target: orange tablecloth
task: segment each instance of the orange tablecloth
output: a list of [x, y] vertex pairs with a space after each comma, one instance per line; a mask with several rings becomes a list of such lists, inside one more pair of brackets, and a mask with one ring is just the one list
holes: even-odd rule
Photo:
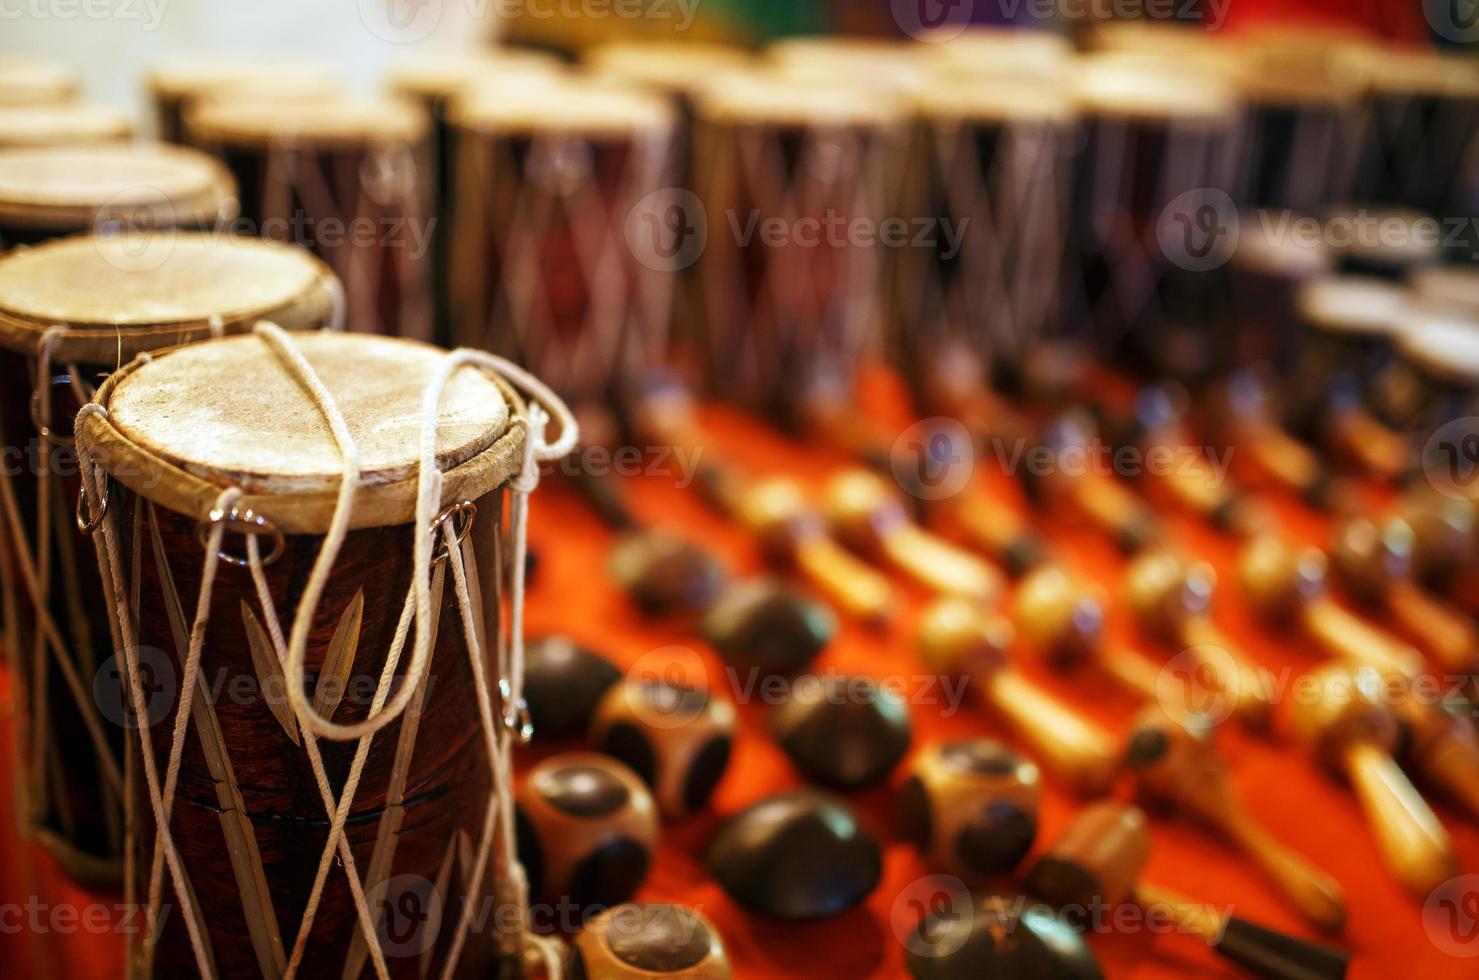
[[[896, 841], [889, 788], [859, 793], [853, 801], [885, 842], [885, 879], [865, 905], [836, 919], [808, 925], [757, 920], [738, 909], [703, 872], [702, 852], [718, 820], [768, 794], [799, 784], [781, 752], [765, 735], [762, 705], [740, 706], [743, 734], [710, 813], [665, 829], [659, 860], [638, 898], [698, 905], [721, 928], [740, 978], [785, 977], [848, 980], [904, 976], [904, 949], [890, 922], [894, 898], [928, 872], [909, 845]], [[1346, 890], [1350, 915], [1345, 940], [1353, 951], [1351, 976], [1357, 980], [1400, 977], [1442, 978], [1479, 976], [1479, 961], [1453, 958], [1432, 942], [1424, 929], [1421, 902], [1406, 896], [1382, 866], [1353, 795], [1282, 737], [1264, 742], [1229, 728], [1218, 735], [1243, 799], [1278, 837], [1332, 873]], [[565, 632], [627, 666], [654, 649], [676, 643], [700, 649], [714, 687], [729, 685], [721, 663], [692, 638], [686, 623], [643, 621], [606, 580], [604, 567], [611, 534], [571, 492], [550, 480], [533, 507], [532, 539], [542, 559], [528, 612], [530, 633]], [[1146, 878], [1277, 928], [1312, 937], [1248, 863], [1190, 825], [1153, 813], [1154, 850]], [[109, 978], [120, 975], [121, 936], [73, 931], [34, 936], [0, 914], [0, 960], [6, 975]], [[1188, 517], [1170, 516], [1177, 543], [1224, 571], [1216, 617], [1264, 665], [1293, 677], [1316, 661], [1304, 644], [1254, 626], [1230, 575], [1236, 547]], [[912, 628], [927, 597], [899, 582], [900, 615], [878, 632], [847, 622], [817, 667], [910, 678], [920, 692], [928, 682], [913, 650]], [[631, 506], [646, 519], [682, 529], [745, 573], [762, 568], [752, 544], [670, 476], [645, 475], [628, 484]], [[791, 444], [773, 432], [728, 410], [713, 408], [703, 414], [717, 450], [760, 473], [791, 472], [815, 488], [846, 460], [823, 446]], [[1238, 976], [1187, 935], [1105, 934], [1090, 942], [1113, 980]], [[85, 895], [65, 884], [42, 853], [18, 846], [8, 825], [0, 839], [0, 907], [35, 897], [44, 908], [118, 901]], [[1039, 525], [1069, 564], [1114, 590], [1124, 564], [1110, 543], [1064, 514]], [[1136, 710], [1132, 700], [1090, 674], [1062, 679], [1026, 663], [1025, 672], [1117, 732]], [[915, 705], [915, 747], [949, 736], [1005, 733], [968, 705], [949, 717], [939, 706]], [[1079, 804], [1049, 777], [1046, 783], [1039, 846], [1057, 837]], [[1479, 873], [1479, 833], [1440, 802], [1435, 806], [1454, 838], [1463, 870]], [[1325, 522], [1292, 502], [1282, 502], [1280, 515], [1301, 539], [1322, 542]], [[1120, 609], [1112, 610], [1110, 633], [1115, 642], [1141, 643]], [[884, 416], [900, 422], [897, 393], [885, 390], [877, 401]], [[11, 822], [9, 778], [0, 781], [0, 819]], [[994, 476], [992, 484], [1016, 499], [1016, 489]]]

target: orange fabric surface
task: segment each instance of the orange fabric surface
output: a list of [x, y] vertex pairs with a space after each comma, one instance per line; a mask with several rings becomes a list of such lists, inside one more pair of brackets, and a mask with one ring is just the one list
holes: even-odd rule
[[[728, 900], [702, 868], [705, 845], [720, 819], [771, 793], [800, 784], [779, 749], [767, 738], [762, 705], [740, 705], [742, 736], [710, 812], [665, 828], [660, 854], [640, 900], [681, 902], [701, 908], [723, 932], [738, 977], [880, 978], [904, 976], [904, 949], [890, 922], [895, 896], [929, 872], [909, 845], [896, 841], [891, 787], [856, 794], [852, 800], [885, 844], [885, 878], [864, 906], [832, 920], [803, 925], [752, 918]], [[1473, 977], [1479, 961], [1450, 958], [1424, 932], [1421, 902], [1407, 896], [1383, 868], [1354, 796], [1289, 743], [1282, 717], [1278, 738], [1264, 742], [1228, 727], [1218, 736], [1243, 800], [1279, 838], [1336, 876], [1348, 895], [1349, 921], [1344, 940], [1354, 952], [1350, 976], [1356, 979]], [[691, 623], [644, 621], [605, 578], [605, 559], [612, 535], [570, 490], [550, 479], [533, 506], [532, 538], [541, 560], [528, 611], [530, 635], [562, 631], [628, 667], [649, 652], [674, 643], [699, 648], [714, 688], [729, 687], [721, 662], [692, 638]], [[1192, 825], [1152, 812], [1154, 849], [1145, 878], [1276, 928], [1313, 937], [1247, 862]], [[1317, 661], [1304, 644], [1255, 626], [1230, 577], [1235, 546], [1189, 518], [1170, 515], [1176, 541], [1223, 570], [1215, 618], [1269, 669], [1301, 672]], [[120, 977], [122, 936], [15, 932], [0, 919], [0, 961], [9, 977]], [[925, 677], [914, 651], [911, 630], [927, 597], [898, 580], [899, 616], [880, 631], [847, 622], [816, 667], [913, 678], [916, 691], [939, 692]], [[702, 415], [716, 452], [761, 474], [786, 472], [815, 487], [846, 460], [824, 447], [796, 444], [728, 409], [709, 408]], [[648, 520], [681, 529], [744, 573], [762, 570], [754, 545], [669, 475], [634, 477], [626, 487], [633, 510]], [[1112, 980], [1240, 976], [1187, 935], [1103, 934], [1090, 942]], [[19, 847], [8, 825], [0, 839], [0, 903], [24, 903], [31, 894], [46, 906], [115, 902], [117, 898], [89, 896], [65, 884], [41, 852]], [[1067, 563], [1100, 582], [1112, 596], [1124, 562], [1107, 541], [1063, 514], [1037, 523]], [[1064, 679], [1026, 662], [1023, 671], [1117, 733], [1137, 708], [1129, 697], [1090, 673]], [[954, 716], [926, 703], [914, 707], [915, 748], [949, 736], [1006, 734], [968, 703]], [[1046, 775], [1039, 848], [1057, 837], [1080, 804]], [[1435, 806], [1453, 836], [1463, 870], [1479, 872], [1479, 833], [1439, 800]], [[1280, 512], [1306, 541], [1320, 542], [1326, 530], [1318, 517], [1290, 502]], [[1163, 657], [1168, 652], [1138, 638], [1121, 610], [1111, 607], [1111, 637]], [[874, 401], [892, 423], [904, 421], [897, 392], [887, 388]], [[10, 779], [0, 780], [0, 817], [10, 824]], [[991, 485], [1021, 504], [1015, 488], [993, 475]]]

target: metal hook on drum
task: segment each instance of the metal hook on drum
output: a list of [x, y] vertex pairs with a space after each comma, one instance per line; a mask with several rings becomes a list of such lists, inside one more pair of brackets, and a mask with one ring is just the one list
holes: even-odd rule
[[[284, 535], [270, 520], [250, 509], [232, 505], [229, 510], [213, 509], [207, 520], [200, 523], [197, 528], [197, 539], [204, 550], [208, 545], [211, 528], [216, 524], [237, 525], [245, 528], [239, 532], [245, 535], [271, 535], [272, 547], [267, 556], [260, 560], [263, 567], [269, 566], [279, 559], [285, 551], [286, 544]], [[221, 549], [216, 552], [217, 559], [238, 567], [250, 567], [250, 560]]]
[[[430, 526], [433, 541], [435, 541], [438, 533], [449, 521], [453, 521], [455, 543], [459, 546], [467, 539], [477, 515], [477, 507], [473, 502], [465, 500], [453, 505], [434, 518]], [[434, 568], [446, 561], [448, 557], [448, 550], [444, 547], [433, 554], [430, 567]]]

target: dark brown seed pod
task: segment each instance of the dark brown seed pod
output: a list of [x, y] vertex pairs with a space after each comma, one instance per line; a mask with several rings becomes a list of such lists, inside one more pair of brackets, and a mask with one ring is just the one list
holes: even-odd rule
[[626, 904], [608, 910], [587, 923], [574, 941], [570, 974], [574, 980], [644, 980], [659, 977], [674, 980], [728, 980], [732, 975], [728, 957], [719, 932], [709, 920], [694, 909], [671, 904]]
[[799, 677], [791, 687], [787, 700], [775, 708], [771, 720], [772, 735], [801, 773], [810, 781], [833, 788], [854, 789], [885, 779], [908, 749], [911, 739], [908, 706], [898, 695], [878, 687], [871, 679], [861, 676], [828, 675]]

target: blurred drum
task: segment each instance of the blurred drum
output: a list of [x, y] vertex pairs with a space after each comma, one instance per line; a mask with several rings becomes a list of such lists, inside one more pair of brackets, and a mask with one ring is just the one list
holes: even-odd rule
[[109, 238], [79, 236], [15, 251], [0, 259], [0, 447], [0, 524], [9, 570], [4, 591], [5, 643], [17, 696], [16, 768], [25, 797], [19, 803], [22, 825], [54, 852], [67, 872], [92, 885], [117, 877], [123, 842], [119, 749], [122, 743], [112, 639], [90, 546], [78, 534], [71, 505], [78, 487], [71, 421], [102, 380], [131, 357], [158, 348], [250, 328], [258, 317], [270, 316], [292, 329], [319, 329], [334, 320], [338, 289], [327, 267], [301, 250], [272, 243], [211, 235], [166, 233]]
[[902, 169], [908, 121], [902, 101], [840, 80], [811, 79], [806, 85], [781, 74], [731, 75], [696, 98], [694, 165], [698, 196], [707, 219], [708, 239], [695, 267], [702, 300], [702, 366], [711, 391], [799, 425], [814, 398], [847, 387], [856, 359], [880, 338], [884, 307], [881, 274], [887, 248], [907, 246], [919, 229], [903, 217], [888, 225], [894, 178]]
[[1216, 278], [1204, 274], [1220, 261], [1216, 251], [1227, 246], [1226, 228], [1236, 172], [1236, 106], [1231, 89], [1217, 72], [1152, 56], [1113, 53], [1089, 56], [1082, 63], [1077, 91], [1087, 120], [1087, 141], [1078, 163], [1070, 241], [1071, 261], [1077, 271], [1084, 314], [1104, 351], [1120, 351], [1179, 376], [1196, 373], [1206, 365], [1183, 363], [1204, 356], [1212, 346], [1196, 327], [1213, 323]]
[[96, 104], [77, 102], [65, 102], [52, 105], [0, 106], [0, 149], [15, 147], [48, 146], [127, 140], [133, 135], [132, 122], [126, 113]]
[[1338, 207], [1326, 211], [1323, 220], [1323, 234], [1330, 247], [1339, 271], [1353, 275], [1376, 277], [1399, 283], [1405, 281], [1421, 269], [1441, 261], [1444, 236], [1443, 223], [1437, 218], [1411, 209], [1363, 205]]
[[458, 153], [450, 255], [452, 340], [457, 344], [502, 354], [530, 368], [567, 397], [585, 407], [619, 393], [624, 385], [638, 385], [667, 352], [672, 296], [673, 257], [662, 253], [643, 217], [664, 221], [682, 201], [671, 183], [674, 113], [663, 99], [646, 91], [573, 81], [529, 91], [527, 99], [509, 100], [496, 91], [469, 94], [451, 112]]
[[1331, 251], [1319, 236], [1302, 236], [1266, 212], [1244, 213], [1240, 217], [1238, 238], [1227, 265], [1230, 333], [1225, 349], [1235, 369], [1267, 363], [1283, 375], [1292, 372], [1299, 349], [1297, 299], [1300, 289], [1309, 281], [1329, 275], [1335, 269]]
[[[1479, 417], [1479, 308], [1436, 308], [1413, 305], [1403, 314], [1396, 337], [1397, 360], [1394, 369], [1388, 372], [1391, 382], [1387, 390], [1407, 395], [1406, 399], [1391, 398], [1387, 401], [1407, 410], [1393, 421], [1403, 428], [1418, 435], [1420, 447], [1434, 431], [1457, 419]], [[1473, 424], [1466, 424], [1461, 435], [1474, 434]], [[1472, 461], [1468, 456], [1450, 463]]]
[[1472, 312], [1479, 312], [1479, 266], [1445, 265], [1423, 267], [1413, 271], [1409, 278], [1409, 283], [1416, 298], [1423, 302], [1444, 308], [1461, 309]]
[[1073, 45], [1063, 36], [1052, 31], [1004, 27], [977, 26], [945, 38], [938, 38], [926, 33], [918, 54], [931, 70], [948, 75], [986, 75], [1010, 82], [1059, 81], [1072, 71]]
[[1077, 146], [1077, 123], [1071, 98], [1053, 88], [975, 75], [930, 86], [917, 101], [921, 120], [907, 171], [922, 197], [900, 213], [931, 217], [931, 247], [901, 249], [904, 270], [897, 294], [902, 301], [895, 320], [903, 332], [896, 342], [922, 406], [936, 403], [928, 391], [942, 375], [972, 371], [978, 384], [987, 384], [991, 360], [1020, 363], [1031, 348], [1061, 327], [1061, 289], [1073, 154]]
[[237, 215], [236, 184], [229, 172], [209, 156], [192, 150], [150, 142], [0, 149], [0, 251], [90, 229], [104, 234], [167, 228], [205, 230], [225, 228]]
[[[254, 334], [168, 350], [114, 372], [79, 418], [78, 447], [86, 495], [80, 504], [93, 535], [123, 653], [126, 705], [153, 724], [137, 726], [135, 841], [129, 880], [139, 902], [173, 912], [130, 951], [131, 976], [357, 977], [368, 970], [395, 977], [494, 975], [499, 939], [518, 935], [525, 920], [506, 918], [513, 827], [498, 806], [512, 787], [510, 750], [525, 721], [512, 663], [522, 647], [510, 638], [522, 592], [522, 522], [533, 481], [524, 469], [550, 457], [542, 423], [492, 366], [404, 339], [333, 333], [291, 335], [262, 323]], [[502, 911], [494, 925], [474, 919], [485, 897]], [[544, 404], [574, 436], [562, 405]]]
[[240, 184], [242, 230], [264, 237], [306, 245], [332, 267], [344, 284], [347, 296], [347, 323], [349, 330], [429, 340], [432, 336], [431, 254], [433, 170], [429, 117], [418, 105], [402, 100], [313, 100], [289, 103], [248, 98], [214, 97], [195, 101], [186, 111], [185, 124], [191, 142], [220, 156]]
[[220, 96], [270, 98], [281, 100], [335, 98], [343, 96], [343, 86], [332, 68], [315, 62], [265, 57], [255, 59], [218, 54], [177, 57], [158, 65], [148, 74], [147, 85], [152, 102], [159, 139], [176, 144], [185, 140], [184, 114], [189, 102], [201, 96]]
[[42, 57], [8, 52], [0, 53], [0, 105], [12, 106], [17, 105], [44, 104], [63, 102], [74, 97], [79, 87], [77, 73], [68, 66]]
[[452, 163], [455, 158], [448, 112], [461, 93], [478, 90], [499, 92], [504, 98], [517, 99], [528, 87], [557, 82], [562, 76], [561, 62], [552, 55], [528, 49], [501, 47], [464, 55], [443, 53], [404, 59], [393, 64], [388, 75], [388, 87], [394, 95], [420, 103], [434, 123], [435, 189], [432, 221], [433, 276], [435, 287], [437, 337], [445, 337], [448, 331], [450, 277], [447, 251], [452, 199]]

